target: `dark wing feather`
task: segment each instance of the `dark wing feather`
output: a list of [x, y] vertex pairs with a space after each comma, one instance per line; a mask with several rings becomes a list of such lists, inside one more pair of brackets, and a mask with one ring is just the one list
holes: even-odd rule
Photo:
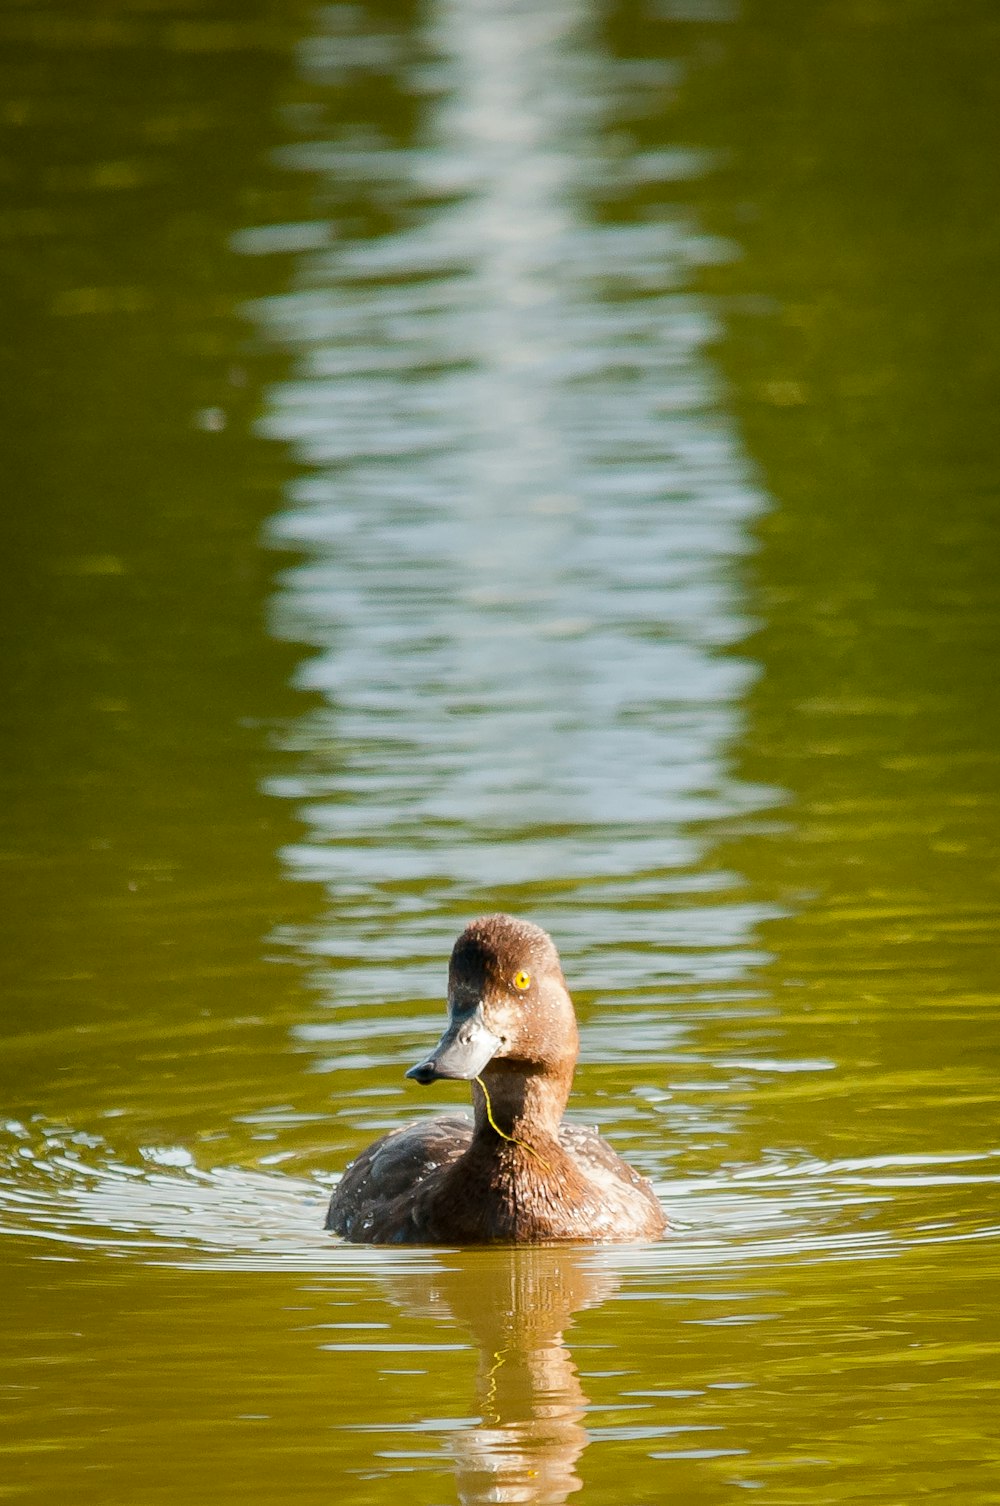
[[426, 1182], [455, 1161], [468, 1149], [473, 1128], [469, 1117], [448, 1115], [431, 1118], [392, 1131], [369, 1146], [348, 1166], [332, 1196], [325, 1227], [353, 1242], [393, 1242], [405, 1239], [410, 1218], [419, 1202], [419, 1192]]

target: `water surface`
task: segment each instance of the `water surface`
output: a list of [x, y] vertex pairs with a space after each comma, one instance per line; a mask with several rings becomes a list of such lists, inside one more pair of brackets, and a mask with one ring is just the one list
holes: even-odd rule
[[[0, 1065], [4, 1499], [123, 1500], [473, 1500], [724, 1500], [751, 1489], [774, 1501], [997, 1497], [998, 863], [996, 302], [996, 31], [989, 6], [965, 0], [946, 23], [934, 7], [622, 5], [441, 2], [426, 8], [129, 4], [70, 12], [33, 0], [2, 18], [4, 335], [3, 835], [4, 995]], [[653, 1179], [672, 1217], [655, 1247], [462, 1252], [341, 1247], [321, 1230], [336, 1173], [377, 1132], [463, 1095], [404, 1083], [401, 1073], [439, 1032], [447, 950], [469, 916], [498, 907], [529, 915], [556, 936], [582, 1021], [575, 1109]]]

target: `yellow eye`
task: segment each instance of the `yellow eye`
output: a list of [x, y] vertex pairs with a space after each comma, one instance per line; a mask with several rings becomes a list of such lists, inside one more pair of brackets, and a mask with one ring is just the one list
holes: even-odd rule
[[520, 991], [525, 991], [530, 987], [531, 981], [531, 977], [530, 973], [524, 970], [519, 970], [514, 976], [513, 981], [515, 988]]

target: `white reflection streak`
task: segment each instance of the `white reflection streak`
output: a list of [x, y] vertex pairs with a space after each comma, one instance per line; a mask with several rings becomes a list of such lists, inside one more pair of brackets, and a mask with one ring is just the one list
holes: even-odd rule
[[[307, 473], [273, 533], [309, 553], [279, 601], [279, 630], [318, 647], [300, 676], [335, 708], [331, 719], [302, 728], [315, 753], [337, 745], [340, 763], [282, 781], [280, 793], [317, 798], [303, 810], [312, 838], [286, 854], [298, 872], [370, 898], [387, 880], [449, 880], [494, 887], [550, 875], [630, 878], [689, 866], [696, 850], [683, 825], [761, 802], [724, 767], [750, 666], [716, 651], [747, 630], [727, 565], [746, 549], [746, 523], [762, 506], [703, 350], [716, 331], [706, 305], [683, 290], [696, 263], [719, 252], [678, 213], [640, 222], [598, 217], [589, 201], [623, 174], [690, 176], [697, 153], [610, 157], [604, 138], [608, 91], [628, 89], [598, 45], [587, 0], [438, 0], [427, 26], [445, 88], [428, 107], [424, 140], [411, 152], [313, 142], [287, 157], [296, 166], [378, 182], [396, 177], [420, 205], [404, 229], [306, 257], [299, 292], [258, 305], [260, 318], [302, 353], [302, 377], [274, 391], [264, 430], [294, 444]], [[714, 947], [745, 945], [755, 915], [702, 905], [691, 912], [690, 940]], [[542, 824], [562, 826], [560, 840], [536, 840]]]
[[534, 515], [530, 550], [524, 547], [523, 529], [492, 530], [486, 574], [494, 572], [497, 544], [519, 580], [525, 568], [548, 557], [556, 536], [537, 537], [539, 504], [574, 501], [567, 484], [576, 470], [553, 406], [560, 356], [564, 357], [561, 270], [578, 227], [572, 206], [593, 132], [595, 79], [589, 78], [570, 42], [580, 31], [587, 8], [573, 0], [538, 8], [521, 3], [491, 4], [476, 0], [441, 0], [432, 30], [441, 50], [451, 55], [454, 90], [437, 113], [436, 134], [442, 143], [460, 143], [475, 189], [436, 228], [456, 243], [473, 274], [471, 342], [476, 352], [476, 376], [465, 388], [469, 401], [468, 432], [477, 435], [473, 500], [480, 519], [489, 522], [498, 506], [507, 518], [518, 506]]

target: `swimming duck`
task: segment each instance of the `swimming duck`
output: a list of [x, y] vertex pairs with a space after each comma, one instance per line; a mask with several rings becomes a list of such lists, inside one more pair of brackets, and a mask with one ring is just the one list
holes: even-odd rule
[[553, 1241], [622, 1242], [657, 1238], [667, 1223], [649, 1182], [625, 1163], [595, 1130], [562, 1122], [579, 1053], [575, 1013], [554, 943], [542, 928], [504, 913], [475, 919], [456, 940], [449, 964], [447, 1029], [429, 1055], [405, 1074], [425, 1086], [440, 1079], [471, 1080], [474, 1117], [442, 1115], [396, 1129], [374, 1142], [349, 1165], [331, 1199], [325, 1227], [353, 1242], [379, 1244], [438, 1244], [537, 1243]]

